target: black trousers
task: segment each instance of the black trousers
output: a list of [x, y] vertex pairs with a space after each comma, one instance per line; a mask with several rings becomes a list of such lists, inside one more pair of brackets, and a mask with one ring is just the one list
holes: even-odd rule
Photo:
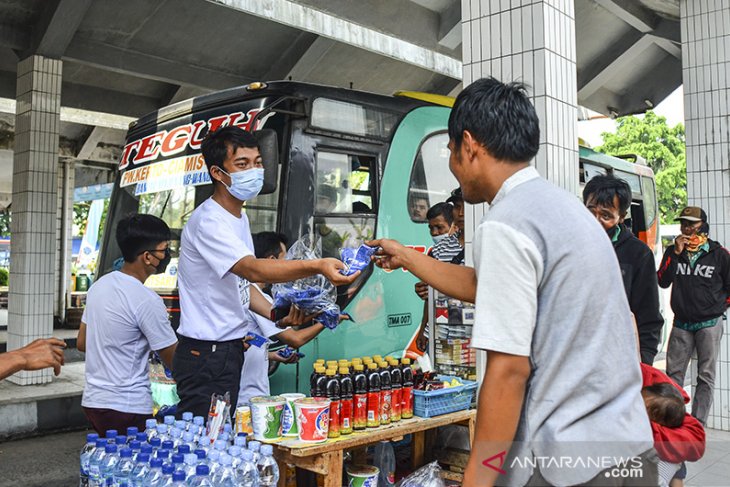
[[173, 361], [173, 377], [177, 384], [177, 391], [181, 401], [177, 408], [178, 413], [189, 411], [196, 415], [203, 416], [207, 420], [212, 395], [230, 393], [231, 411], [233, 415], [238, 399], [242, 367], [244, 360], [244, 351], [242, 339], [223, 342], [214, 342], [191, 339], [180, 335], [179, 340]]

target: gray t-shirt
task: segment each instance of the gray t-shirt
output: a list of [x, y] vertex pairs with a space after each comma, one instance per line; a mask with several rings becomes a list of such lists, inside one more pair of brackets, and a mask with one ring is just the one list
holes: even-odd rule
[[475, 235], [474, 258], [478, 280], [472, 347], [529, 357], [532, 369], [515, 440], [502, 468], [507, 473], [498, 479], [499, 485], [525, 485], [537, 467], [546, 480], [555, 485], [574, 485], [586, 482], [607, 468], [616, 465], [616, 458], [630, 458], [650, 449], [653, 444], [651, 429], [640, 393], [642, 383], [635, 334], [615, 252], [601, 227], [576, 197], [542, 179], [534, 168], [528, 167], [509, 178], [496, 196]]
[[89, 290], [82, 320], [86, 325], [86, 361], [85, 365], [86, 383], [81, 406], [93, 408], [105, 408], [127, 413], [150, 414], [153, 410], [148, 368], [148, 356], [151, 350], [161, 350], [176, 343], [177, 338], [170, 324], [167, 311], [160, 296], [133, 277], [118, 271], [114, 271], [100, 278]]

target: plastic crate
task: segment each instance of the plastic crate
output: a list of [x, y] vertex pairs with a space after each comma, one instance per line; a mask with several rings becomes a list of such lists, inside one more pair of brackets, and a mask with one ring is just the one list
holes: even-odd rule
[[[462, 410], [468, 409], [472, 403], [473, 397], [477, 387], [477, 382], [457, 378], [463, 385], [430, 391], [426, 391], [414, 390], [414, 415], [421, 417], [428, 418]], [[443, 381], [450, 381], [456, 377], [452, 376], [440, 375], [439, 378]]]

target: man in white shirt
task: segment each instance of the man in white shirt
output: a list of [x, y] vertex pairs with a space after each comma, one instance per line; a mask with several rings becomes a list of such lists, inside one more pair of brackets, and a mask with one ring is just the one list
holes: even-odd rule
[[86, 382], [82, 402], [85, 413], [95, 430], [102, 436], [109, 428], [124, 432], [129, 425], [144, 429], [146, 419], [152, 416], [153, 407], [148, 370], [148, 358], [150, 351], [155, 350], [169, 368], [172, 364], [177, 339], [169, 321], [167, 310], [160, 296], [143, 284], [149, 276], [164, 272], [170, 260], [169, 242], [170, 230], [164, 221], [151, 215], [139, 214], [121, 220], [116, 227], [116, 238], [124, 259], [122, 269], [105, 275], [92, 285], [87, 294], [87, 303], [82, 318], [77, 341], [78, 350], [86, 353]]
[[192, 214], [182, 233], [178, 280], [181, 310], [179, 333], [180, 344], [175, 355], [173, 373], [181, 400], [178, 406], [178, 411], [190, 411], [197, 415], [207, 415], [212, 395], [230, 393], [231, 404], [237, 404], [244, 349], [243, 339], [250, 324], [249, 309], [265, 317], [270, 315], [271, 305], [258, 291], [250, 287], [249, 282], [287, 282], [321, 273], [336, 285], [350, 284], [358, 275], [346, 277], [338, 272], [346, 266], [337, 259], [286, 261], [259, 259], [255, 258], [248, 218], [241, 210], [244, 202], [257, 196], [263, 185], [264, 169], [255, 135], [231, 125], [207, 135], [202, 144], [202, 152], [214, 186], [213, 196], [201, 204]]

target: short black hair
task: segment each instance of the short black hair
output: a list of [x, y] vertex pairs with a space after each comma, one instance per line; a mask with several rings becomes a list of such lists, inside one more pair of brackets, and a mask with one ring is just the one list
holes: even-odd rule
[[286, 248], [288, 240], [286, 236], [281, 233], [268, 231], [254, 234], [252, 236], [254, 247], [255, 256], [260, 259], [267, 258], [273, 256], [278, 256], [281, 251], [281, 247], [282, 243]]
[[438, 217], [439, 216], [443, 216], [444, 219], [450, 226], [453, 222], [453, 207], [450, 203], [442, 202], [436, 204], [429, 209], [426, 216], [427, 220], [430, 220]]
[[492, 77], [477, 80], [467, 87], [457, 96], [448, 121], [448, 134], [456, 149], [461, 146], [464, 131], [468, 130], [479, 143], [483, 145], [490, 155], [500, 160], [516, 162], [527, 162], [534, 158], [538, 151], [540, 134], [539, 120], [534, 107], [528, 98], [526, 85], [514, 82], [505, 84]]
[[129, 263], [134, 262], [139, 255], [146, 250], [154, 249], [158, 245], [163, 242], [170, 240], [171, 236], [170, 228], [164, 221], [157, 217], [147, 214], [135, 214], [122, 218], [118, 223], [116, 229], [116, 237], [117, 243], [120, 248], [125, 261]]
[[209, 172], [214, 165], [222, 169], [224, 161], [228, 154], [228, 148], [234, 151], [241, 147], [250, 148], [259, 148], [259, 144], [254, 134], [235, 126], [227, 126], [212, 132], [208, 132], [201, 144], [201, 150]]
[[670, 428], [676, 428], [682, 425], [686, 414], [685, 406], [683, 397], [674, 385], [670, 383], [665, 382], [643, 387], [642, 392], [642, 396], [651, 398], [646, 408], [650, 420]]
[[632, 197], [632, 191], [630, 185], [624, 180], [612, 175], [597, 175], [588, 181], [583, 191], [583, 195], [584, 205], [588, 202], [589, 197], [593, 194], [595, 203], [597, 206], [612, 207], [614, 203], [614, 197], [618, 196], [619, 206], [619, 210], [622, 215], [627, 213], [631, 205]]

